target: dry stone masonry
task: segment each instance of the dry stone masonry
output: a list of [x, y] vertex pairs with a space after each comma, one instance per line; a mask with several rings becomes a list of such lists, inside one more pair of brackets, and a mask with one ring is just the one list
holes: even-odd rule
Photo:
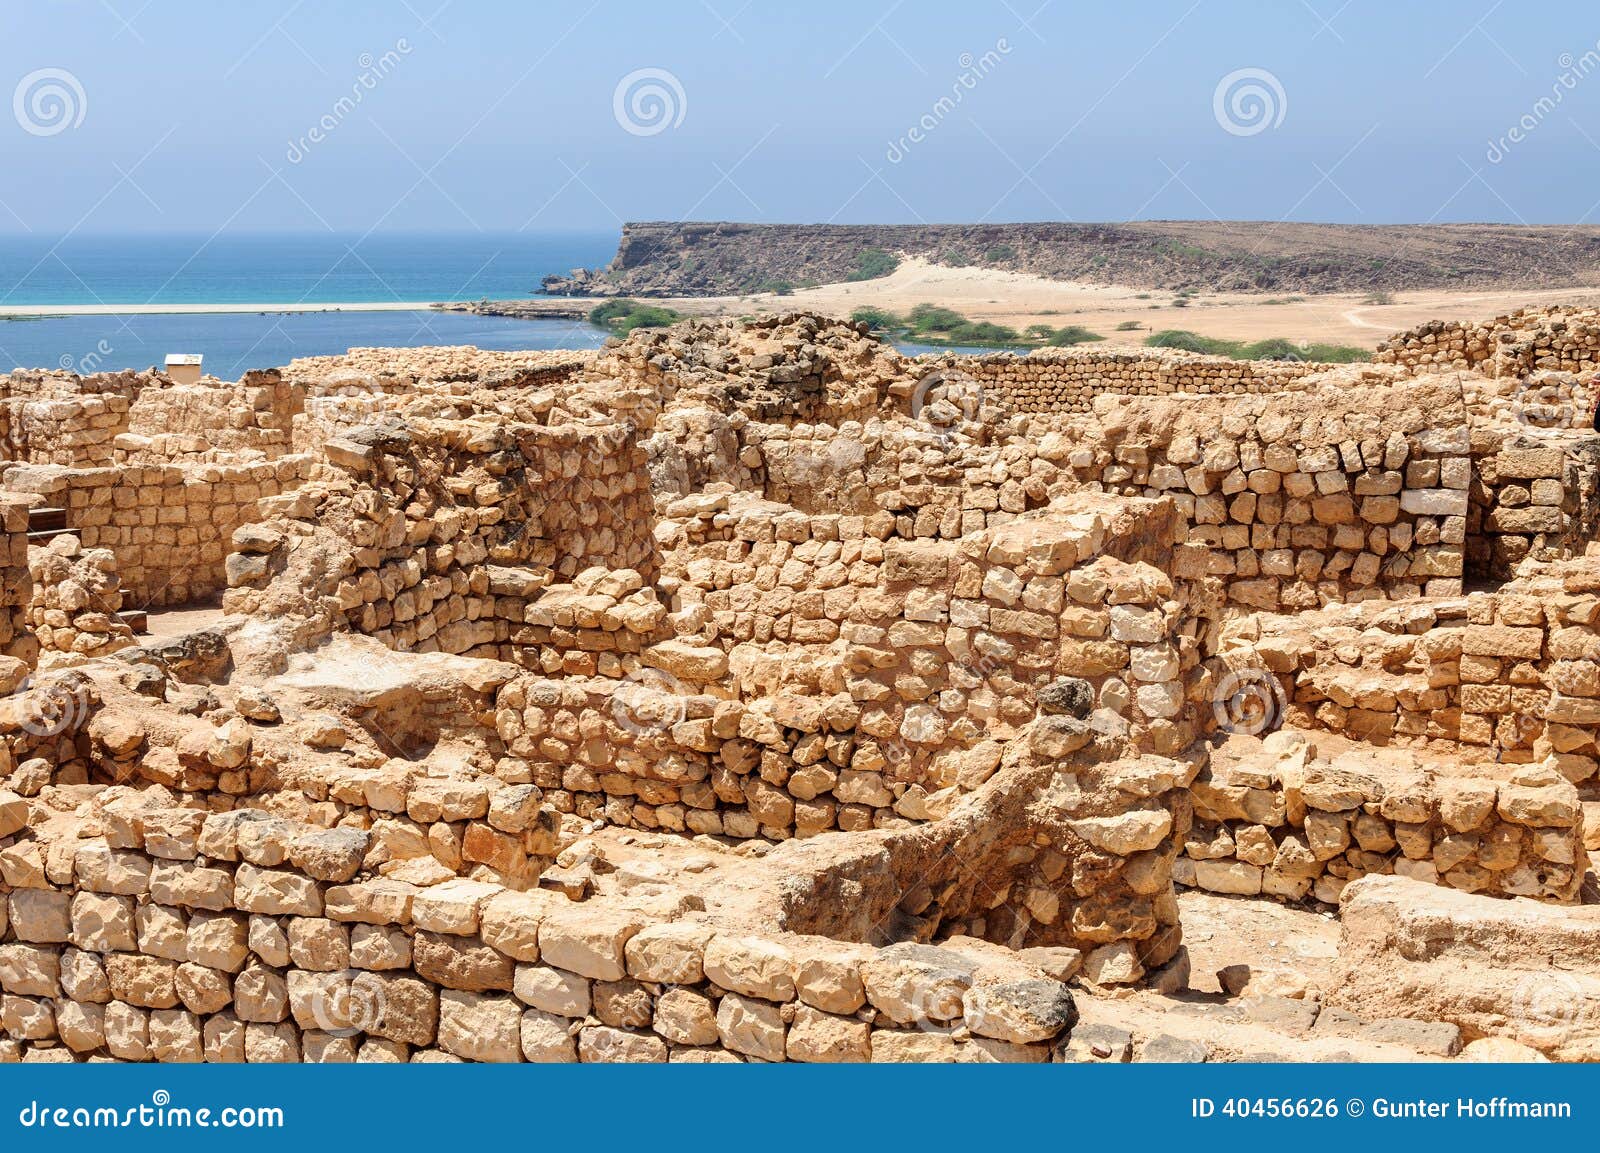
[[[1372, 365], [1263, 364], [1148, 350], [1051, 350], [1025, 356], [903, 358], [854, 325], [806, 314], [640, 330], [592, 354], [368, 349], [185, 386], [157, 374], [14, 373], [0, 380], [0, 600], [0, 1061], [1048, 1061], [1297, 1057], [1600, 1056], [1588, 1026], [1550, 1035], [1492, 978], [1405, 999], [1389, 985], [1439, 976], [1396, 942], [1411, 919], [1480, 975], [1503, 938], [1522, 973], [1559, 954], [1600, 989], [1600, 967], [1581, 949], [1600, 801], [1600, 574], [1592, 317], [1556, 309], [1396, 336]], [[1344, 910], [1345, 946], [1321, 984], [1233, 963], [1216, 977], [1224, 1005], [1203, 1002], [1185, 922], [1210, 893], [1239, 919]]]

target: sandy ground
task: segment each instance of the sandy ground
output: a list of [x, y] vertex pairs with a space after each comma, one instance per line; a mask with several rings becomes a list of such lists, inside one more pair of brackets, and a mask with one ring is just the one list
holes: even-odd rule
[[1254, 970], [1296, 974], [1312, 987], [1328, 988], [1336, 956], [1340, 929], [1338, 919], [1329, 911], [1284, 904], [1265, 899], [1226, 897], [1195, 890], [1178, 890], [1184, 942], [1189, 951], [1192, 966], [1191, 989], [1214, 993], [1219, 991], [1218, 970], [1231, 965], [1246, 964]]
[[204, 629], [222, 619], [224, 615], [219, 603], [154, 609], [148, 611], [148, 638], [162, 639], [180, 636]]
[[[921, 302], [948, 307], [973, 320], [990, 321], [1022, 329], [1031, 324], [1080, 325], [1111, 340], [1138, 344], [1153, 331], [1182, 328], [1215, 338], [1252, 341], [1276, 338], [1374, 348], [1387, 337], [1433, 319], [1485, 319], [1523, 307], [1562, 303], [1600, 305], [1600, 289], [1589, 287], [1568, 289], [1399, 293], [1381, 304], [1357, 293], [1310, 296], [1210, 293], [1193, 296], [1185, 306], [1174, 306], [1175, 294], [1061, 281], [991, 269], [944, 267], [909, 258], [890, 276], [870, 281], [827, 285], [786, 294], [651, 300], [690, 315], [742, 315], [807, 310], [842, 316], [867, 305], [902, 314]], [[528, 313], [567, 313], [591, 303], [572, 298], [538, 298], [521, 303]]]
[[1021, 329], [1030, 324], [1080, 325], [1109, 338], [1116, 338], [1121, 324], [1140, 325], [1119, 339], [1136, 339], [1162, 329], [1185, 329], [1216, 338], [1255, 341], [1271, 338], [1350, 345], [1371, 349], [1388, 336], [1432, 319], [1475, 319], [1492, 317], [1529, 305], [1600, 303], [1600, 291], [1595, 288], [1490, 292], [1420, 292], [1399, 294], [1381, 305], [1357, 294], [1273, 297], [1256, 294], [1202, 294], [1177, 308], [1174, 294], [1056, 281], [1017, 273], [971, 268], [951, 269], [911, 259], [885, 279], [800, 290], [789, 296], [741, 298], [744, 310], [760, 312], [801, 307], [845, 315], [866, 304], [901, 313], [924, 301], [949, 307], [974, 320], [993, 321]]
[[0, 305], [0, 316], [71, 316], [127, 314], [170, 315], [221, 313], [281, 313], [409, 311], [431, 308], [431, 301], [410, 302], [369, 302], [347, 303], [336, 302], [277, 304], [237, 303], [153, 304], [33, 305]]
[[[1381, 303], [1355, 293], [1312, 296], [1204, 293], [1177, 307], [1175, 294], [1061, 281], [991, 269], [944, 267], [909, 258], [890, 276], [870, 281], [827, 285], [779, 296], [773, 294], [652, 300], [689, 315], [734, 316], [808, 310], [844, 316], [865, 305], [903, 314], [922, 302], [950, 308], [973, 320], [990, 321], [1022, 329], [1031, 324], [1080, 325], [1111, 340], [1137, 344], [1152, 331], [1185, 329], [1216, 338], [1253, 341], [1276, 338], [1373, 348], [1388, 336], [1433, 319], [1485, 319], [1523, 307], [1563, 303], [1600, 306], [1600, 289], [1575, 287], [1570, 289], [1399, 293]], [[263, 304], [93, 305], [54, 306], [0, 305], [0, 316], [56, 315], [411, 311], [431, 306], [418, 302]], [[597, 302], [574, 298], [534, 298], [516, 302], [524, 315], [574, 316]]]

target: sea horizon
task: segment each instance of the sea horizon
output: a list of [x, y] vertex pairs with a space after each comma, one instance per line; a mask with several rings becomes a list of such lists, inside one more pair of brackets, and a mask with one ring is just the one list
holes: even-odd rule
[[46, 308], [78, 306], [366, 304], [437, 303], [537, 296], [542, 277], [607, 263], [615, 253], [619, 230], [578, 229], [531, 232], [479, 232], [400, 230], [373, 233], [273, 230], [213, 234], [177, 230], [169, 232], [77, 232], [65, 235], [0, 233], [0, 307]]
[[[500, 233], [405, 231], [362, 233], [263, 231], [211, 235], [194, 232], [134, 233], [79, 232], [68, 236], [0, 235], [0, 310], [37, 309], [40, 316], [0, 316], [0, 372], [30, 368], [92, 372], [147, 369], [174, 353], [201, 354], [207, 373], [231, 380], [252, 369], [280, 366], [297, 357], [338, 354], [354, 347], [470, 344], [493, 349], [595, 348], [608, 333], [580, 320], [499, 318], [426, 310], [426, 304], [483, 299], [519, 299], [536, 295], [541, 277], [611, 260], [618, 233], [587, 230]], [[310, 311], [311, 306], [382, 305], [392, 310]], [[51, 309], [96, 308], [95, 313], [51, 315]], [[202, 311], [248, 305], [276, 311]], [[168, 313], [134, 311], [159, 306], [196, 310]]]

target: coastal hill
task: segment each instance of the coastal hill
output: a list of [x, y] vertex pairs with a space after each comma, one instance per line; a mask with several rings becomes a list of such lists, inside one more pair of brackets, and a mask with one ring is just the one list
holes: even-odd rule
[[1467, 289], [1531, 289], [1600, 284], [1600, 227], [1519, 226], [1475, 224], [1391, 225], [1153, 221], [1149, 222], [952, 225], [826, 225], [644, 222], [624, 224], [617, 255], [607, 267], [544, 278], [543, 290], [551, 295], [683, 297], [772, 292], [888, 275], [903, 258], [916, 257], [941, 265], [1028, 273], [1055, 280], [1166, 291], [1259, 292], [1307, 294]]

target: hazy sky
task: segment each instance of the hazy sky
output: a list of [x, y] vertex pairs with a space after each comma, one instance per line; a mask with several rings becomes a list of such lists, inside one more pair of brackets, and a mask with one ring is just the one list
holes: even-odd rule
[[0, 232], [256, 229], [542, 229], [611, 227], [623, 219], [905, 222], [1202, 218], [1386, 222], [1483, 220], [1567, 223], [1600, 220], [1600, 7], [1586, 2], [1310, 0], [1138, 2], [743, 0], [510, 2], [506, 0], [13, 0], [0, 11], [0, 95], [12, 95], [11, 116], [0, 115]]

